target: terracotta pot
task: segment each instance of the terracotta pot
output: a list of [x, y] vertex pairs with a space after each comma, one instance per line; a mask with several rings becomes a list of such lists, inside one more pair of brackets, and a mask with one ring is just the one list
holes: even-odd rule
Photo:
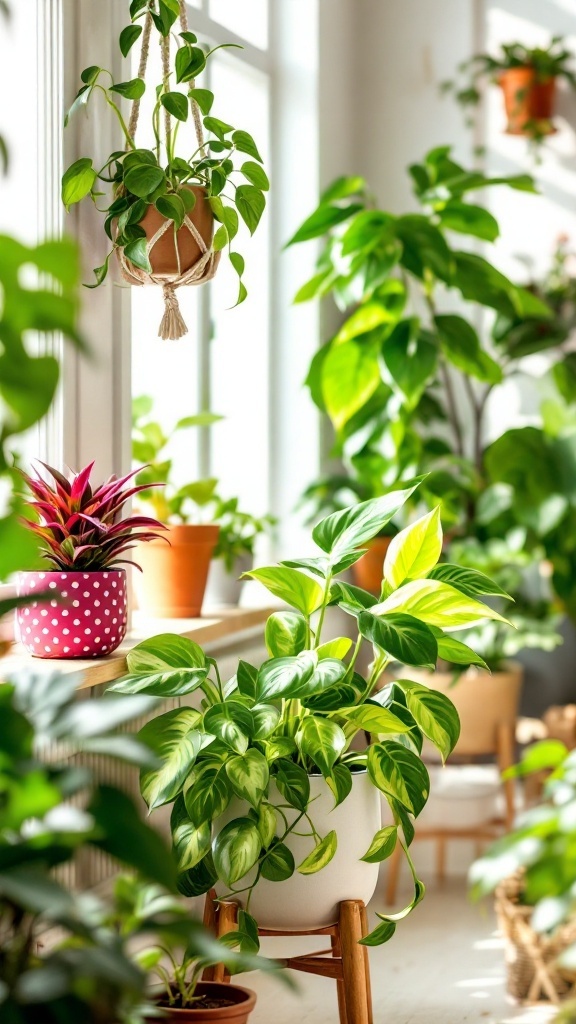
[[195, 618], [200, 616], [212, 554], [218, 538], [219, 527], [214, 525], [181, 525], [169, 527], [163, 535], [170, 543], [154, 541], [137, 546], [134, 559], [141, 567], [144, 573], [135, 573], [135, 586], [139, 608], [146, 614], [157, 617], [176, 618]]
[[[173, 279], [190, 270], [203, 254], [194, 236], [184, 224], [175, 235], [172, 223], [169, 227], [152, 247], [149, 256], [153, 275], [158, 278]], [[199, 186], [191, 186], [190, 190], [196, 195], [196, 204], [188, 216], [209, 249], [212, 240], [214, 223], [212, 211], [206, 197], [206, 190]], [[140, 226], [146, 231], [146, 241], [150, 241], [165, 222], [165, 218], [151, 204], [140, 222]], [[123, 275], [130, 283], [134, 283], [134, 279], [123, 270]], [[139, 280], [139, 270], [135, 273]], [[219, 253], [214, 259], [219, 259]]]
[[19, 573], [18, 594], [24, 596], [30, 595], [30, 604], [16, 610], [16, 627], [17, 637], [32, 656], [43, 658], [94, 658], [108, 655], [117, 648], [124, 638], [127, 624], [127, 595], [125, 569], [90, 572], [52, 571]]
[[526, 66], [507, 70], [501, 74], [498, 81], [503, 91], [507, 120], [507, 133], [519, 135], [533, 135], [532, 126], [534, 122], [538, 122], [538, 134], [550, 134], [556, 131], [551, 122], [554, 112], [556, 85], [556, 78], [552, 77], [540, 80], [532, 67]]
[[454, 682], [454, 672], [432, 672], [406, 667], [402, 668], [402, 678], [411, 679], [446, 694], [456, 707], [460, 717], [461, 731], [454, 753], [460, 755], [486, 754], [497, 751], [497, 728], [503, 724], [512, 724], [516, 722], [523, 679], [523, 667], [515, 662], [509, 662], [505, 670], [489, 673], [480, 669], [470, 668]]
[[[261, 927], [291, 931], [324, 927], [335, 923], [338, 918], [338, 906], [342, 900], [359, 899], [368, 904], [376, 889], [380, 864], [370, 864], [361, 860], [382, 823], [380, 794], [365, 772], [353, 773], [351, 793], [338, 807], [334, 808], [334, 797], [322, 776], [310, 776], [311, 802], [309, 812], [312, 822], [322, 837], [332, 830], [337, 832], [338, 844], [334, 857], [323, 869], [312, 875], [301, 875], [297, 871], [285, 881], [275, 882], [261, 877], [252, 893], [249, 908]], [[291, 833], [284, 840], [297, 865], [312, 851], [311, 838]], [[235, 799], [217, 822], [218, 829], [235, 818], [248, 814], [250, 809], [245, 802]], [[270, 787], [270, 802], [283, 805], [289, 822], [293, 822], [300, 812], [286, 806], [273, 781]], [[254, 869], [238, 882], [238, 889], [255, 881]], [[222, 896], [227, 890], [219, 885], [215, 889]]]
[[[216, 999], [224, 999], [232, 1001], [233, 1005], [219, 1008], [203, 1008], [198, 1004], [193, 1008], [184, 1009], [170, 1008], [160, 1004], [164, 1016], [160, 1019], [177, 1024], [208, 1024], [216, 1021], [220, 1024], [245, 1024], [256, 1003], [256, 995], [252, 990], [233, 984], [223, 984], [215, 982], [199, 982], [196, 989], [196, 995], [204, 995], [209, 998]], [[158, 1024], [158, 1018], [145, 1018], [152, 1024]]]
[[369, 543], [367, 552], [351, 567], [355, 584], [365, 590], [379, 596], [383, 577], [383, 562], [392, 539], [389, 535], [375, 538]]
[[232, 570], [227, 569], [223, 559], [217, 557], [211, 561], [206, 592], [206, 605], [217, 607], [224, 606], [239, 606], [244, 586], [244, 581], [240, 579], [241, 575], [252, 569], [254, 560], [252, 554], [244, 554], [235, 560]]

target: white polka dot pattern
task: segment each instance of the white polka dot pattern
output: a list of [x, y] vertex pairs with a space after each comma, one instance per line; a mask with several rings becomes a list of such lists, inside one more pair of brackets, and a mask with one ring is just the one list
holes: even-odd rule
[[[30, 604], [19, 608], [16, 613], [17, 636], [30, 654], [40, 658], [91, 658], [102, 657], [114, 651], [125, 637], [127, 620], [127, 595], [125, 570], [110, 570], [90, 573], [56, 572], [23, 572], [19, 574], [18, 587], [19, 596], [30, 596]], [[105, 615], [107, 626], [102, 628]]]

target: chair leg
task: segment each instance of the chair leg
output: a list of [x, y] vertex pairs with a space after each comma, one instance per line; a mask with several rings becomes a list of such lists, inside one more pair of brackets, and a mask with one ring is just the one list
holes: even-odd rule
[[347, 1018], [348, 1024], [369, 1024], [369, 1016], [367, 998], [366, 962], [363, 947], [359, 944], [362, 934], [361, 902], [348, 900], [340, 904], [339, 932], [342, 951], [342, 966]]
[[388, 869], [386, 893], [386, 901], [389, 906], [395, 904], [401, 866], [401, 845], [397, 843], [388, 863]]
[[[497, 751], [498, 765], [501, 773], [514, 764], [515, 743], [515, 733], [513, 724], [507, 723], [501, 723], [498, 728], [497, 737]], [[512, 828], [515, 816], [515, 786], [513, 778], [503, 782], [506, 808], [506, 826], [508, 830]]]
[[[236, 903], [232, 902], [221, 902], [218, 907], [217, 918], [217, 937], [219, 938], [232, 931], [236, 928], [238, 907]], [[230, 983], [230, 975], [223, 964], [216, 964], [213, 970], [213, 981], [223, 983]]]
[[[340, 1024], [348, 1024], [346, 1009], [345, 989], [343, 979], [338, 978], [336, 982], [337, 988], [337, 998]], [[333, 957], [342, 957], [342, 952], [338, 928], [331, 937], [332, 953]]]
[[[364, 953], [366, 982], [366, 995], [368, 1011], [368, 1016], [369, 1024], [373, 1024], [373, 1009], [372, 996], [369, 951], [367, 946], [361, 946]], [[361, 905], [361, 914], [362, 936], [366, 937], [370, 930], [369, 926], [367, 910], [364, 904]]]

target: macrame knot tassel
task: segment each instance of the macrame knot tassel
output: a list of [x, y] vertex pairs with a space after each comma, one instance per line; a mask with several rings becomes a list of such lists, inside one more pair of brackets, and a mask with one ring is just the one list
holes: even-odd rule
[[160, 326], [159, 333], [159, 337], [165, 340], [177, 340], [184, 336], [188, 331], [188, 329], [180, 311], [179, 303], [172, 284], [165, 284], [163, 287], [163, 292], [165, 304], [165, 311]]

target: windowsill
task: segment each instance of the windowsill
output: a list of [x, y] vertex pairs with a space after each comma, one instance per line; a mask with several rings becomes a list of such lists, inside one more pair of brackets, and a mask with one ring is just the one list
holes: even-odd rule
[[259, 634], [263, 624], [274, 609], [270, 607], [255, 608], [228, 608], [216, 609], [197, 619], [147, 619], [135, 613], [133, 628], [125, 640], [113, 654], [97, 659], [48, 659], [34, 658], [26, 653], [19, 644], [15, 644], [8, 655], [1, 660], [2, 674], [11, 674], [19, 670], [28, 669], [77, 673], [81, 676], [78, 689], [91, 688], [112, 682], [127, 672], [126, 657], [131, 648], [143, 640], [160, 633], [175, 633], [193, 640], [211, 653], [229, 644], [231, 640], [247, 639], [253, 634]]

